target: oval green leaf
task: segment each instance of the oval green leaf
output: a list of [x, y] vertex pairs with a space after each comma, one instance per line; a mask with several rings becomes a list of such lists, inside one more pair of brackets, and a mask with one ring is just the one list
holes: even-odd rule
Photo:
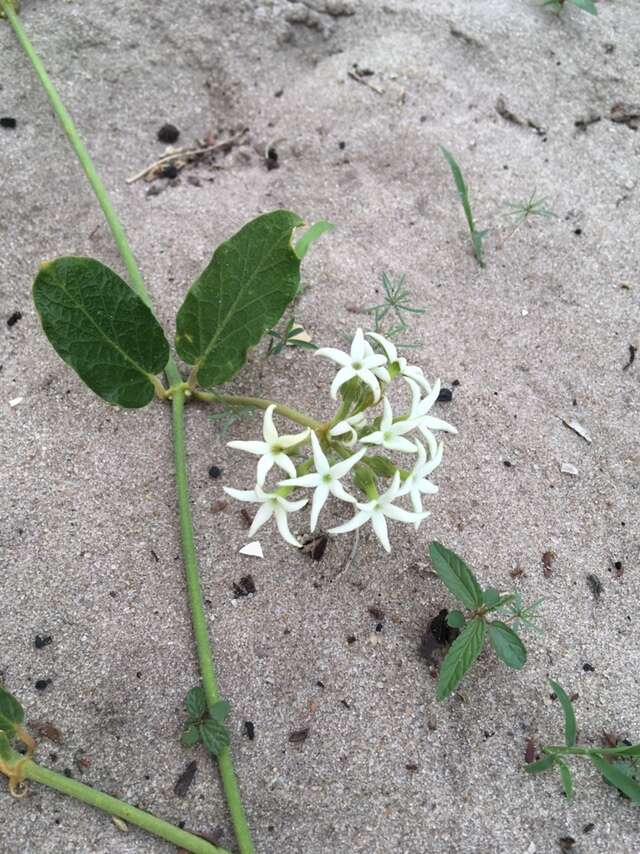
[[565, 742], [566, 746], [571, 747], [575, 746], [576, 742], [577, 727], [575, 715], [572, 703], [565, 691], [558, 683], [549, 678], [549, 683], [553, 691], [556, 695], [562, 707], [565, 719]]
[[23, 708], [17, 699], [4, 688], [0, 684], [0, 729], [6, 730], [8, 727], [3, 726], [3, 722], [10, 726], [21, 725], [24, 721], [24, 712]]
[[464, 630], [453, 643], [442, 664], [437, 685], [436, 698], [439, 702], [444, 699], [454, 691], [481, 651], [485, 635], [486, 626], [483, 620], [479, 618], [475, 618], [467, 624]]
[[524, 769], [528, 774], [537, 774], [545, 772], [554, 766], [556, 761], [555, 756], [547, 755], [536, 761], [531, 763], [525, 764]]
[[309, 228], [298, 241], [295, 246], [295, 253], [301, 261], [305, 256], [312, 243], [316, 240], [323, 234], [332, 230], [335, 228], [334, 224], [321, 220], [310, 226]]
[[527, 659], [527, 650], [517, 634], [508, 626], [504, 623], [496, 620], [488, 624], [488, 632], [490, 641], [498, 657], [511, 668], [518, 669], [522, 668]]
[[461, 611], [457, 610], [453, 610], [448, 613], [447, 618], [447, 623], [450, 627], [459, 629], [463, 627], [465, 623], [465, 619], [464, 615]]
[[207, 706], [205, 693], [202, 687], [198, 686], [191, 689], [186, 695], [185, 704], [187, 711], [192, 719], [197, 720], [204, 716]]
[[215, 756], [219, 755], [221, 751], [229, 746], [229, 735], [226, 727], [221, 723], [215, 719], [209, 718], [200, 726], [200, 732], [202, 740], [209, 752]]
[[573, 784], [572, 775], [569, 767], [559, 758], [557, 758], [557, 764], [559, 768], [564, 792], [567, 800], [571, 802], [573, 795]]
[[177, 315], [176, 349], [181, 358], [197, 370], [197, 381], [201, 386], [211, 387], [231, 379], [245, 362], [248, 349], [257, 344], [266, 331], [278, 322], [288, 304], [296, 295], [299, 284], [300, 261], [291, 244], [293, 230], [304, 223], [298, 215], [288, 211], [281, 210], [257, 217], [216, 249], [209, 264], [191, 287]]
[[110, 403], [129, 408], [139, 408], [150, 402], [155, 394], [154, 377], [164, 369], [169, 358], [169, 347], [161, 327], [150, 309], [134, 291], [112, 270], [94, 259], [79, 257], [62, 257], [42, 265], [33, 285], [33, 298], [45, 333], [58, 354], [96, 394]]
[[590, 758], [592, 762], [606, 780], [633, 801], [640, 804], [640, 785], [629, 774], [622, 770], [614, 764], [609, 763], [601, 757], [591, 753]]
[[438, 542], [434, 541], [430, 546], [430, 555], [435, 570], [445, 585], [467, 608], [472, 609], [482, 606], [483, 602], [483, 596], [481, 588], [472, 572], [461, 558]]
[[491, 587], [487, 587], [483, 593], [483, 600], [485, 605], [489, 608], [493, 609], [501, 604], [501, 597], [499, 591], [495, 588]]

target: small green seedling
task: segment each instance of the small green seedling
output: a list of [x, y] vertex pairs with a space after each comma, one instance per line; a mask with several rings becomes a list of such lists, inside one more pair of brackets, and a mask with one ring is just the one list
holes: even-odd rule
[[541, 747], [542, 757], [534, 762], [526, 764], [524, 768], [527, 773], [536, 774], [555, 768], [559, 770], [565, 796], [570, 801], [573, 796], [573, 781], [570, 769], [564, 760], [567, 755], [587, 756], [606, 781], [635, 803], [640, 803], [640, 743], [609, 747], [589, 747], [576, 745], [577, 728], [575, 714], [571, 700], [561, 686], [549, 678], [549, 683], [563, 710], [565, 727], [565, 745]]
[[506, 214], [514, 218], [515, 227], [513, 233], [525, 222], [531, 217], [536, 216], [544, 218], [558, 218], [558, 215], [552, 211], [547, 207], [548, 201], [545, 197], [536, 198], [536, 192], [535, 188], [529, 198], [521, 202], [512, 202], [505, 205], [510, 209]]
[[[593, 15], [598, 15], [597, 9], [593, 0], [567, 0], [580, 9]], [[542, 7], [550, 7], [554, 12], [561, 13], [565, 5], [565, 0], [544, 0]]]
[[[383, 298], [383, 303], [365, 310], [374, 317], [374, 332], [383, 335], [387, 338], [394, 339], [408, 330], [407, 318], [403, 314], [416, 315], [421, 315], [425, 313], [425, 309], [412, 306], [410, 293], [406, 285], [406, 277], [403, 273], [396, 281], [392, 281], [387, 273], [383, 272], [382, 276]], [[399, 344], [398, 346], [406, 348], [419, 345]]]
[[468, 187], [465, 181], [460, 168], [453, 156], [446, 148], [440, 145], [440, 150], [449, 164], [465, 215], [470, 232], [473, 248], [475, 258], [480, 267], [484, 267], [483, 252], [483, 242], [489, 233], [488, 229], [477, 231], [471, 208]]
[[283, 351], [285, 347], [289, 347], [313, 350], [317, 350], [318, 346], [304, 337], [305, 331], [303, 327], [298, 324], [293, 316], [286, 323], [282, 332], [275, 329], [269, 330], [267, 334], [270, 338], [266, 354], [267, 358], [271, 356], [279, 355]]
[[[446, 620], [452, 628], [460, 630], [460, 634], [452, 644], [441, 666], [435, 698], [440, 702], [453, 693], [480, 653], [487, 635], [496, 655], [511, 668], [518, 669], [523, 667], [527, 659], [527, 650], [513, 627], [534, 627], [534, 612], [541, 600], [525, 609], [518, 594], [501, 594], [491, 586], [483, 590], [472, 571], [458, 555], [437, 542], [431, 542], [430, 555], [435, 571], [448, 589], [471, 612], [467, 617], [459, 610], [450, 611]], [[510, 611], [503, 620], [489, 620], [488, 616], [508, 607]]]
[[187, 694], [185, 700], [185, 706], [189, 717], [185, 724], [181, 738], [182, 745], [186, 747], [193, 747], [201, 741], [213, 756], [218, 757], [221, 751], [229, 746], [229, 733], [224, 721], [229, 712], [229, 704], [225, 701], [220, 701], [214, 704], [210, 710], [207, 707], [206, 695], [202, 687], [198, 686], [191, 689]]

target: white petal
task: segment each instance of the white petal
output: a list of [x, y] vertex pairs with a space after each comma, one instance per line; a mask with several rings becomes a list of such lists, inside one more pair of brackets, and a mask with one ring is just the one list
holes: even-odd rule
[[366, 369], [362, 369], [355, 372], [358, 377], [370, 388], [373, 393], [375, 403], [379, 400], [381, 392], [378, 380], [370, 370]]
[[439, 430], [456, 434], [458, 433], [457, 428], [447, 422], [432, 416], [425, 416], [419, 420], [418, 426], [421, 430], [423, 426], [432, 430]]
[[416, 366], [406, 365], [406, 364], [405, 360], [400, 360], [405, 363], [400, 365], [401, 369], [401, 375], [405, 378], [409, 378], [415, 381], [427, 395], [431, 392], [431, 387], [424, 374], [422, 368]]
[[278, 439], [278, 434], [273, 422], [273, 413], [277, 407], [272, 403], [265, 411], [263, 422], [263, 435], [265, 440], [270, 446], [276, 443]]
[[225, 486], [223, 488], [225, 493], [238, 500], [248, 502], [258, 502], [261, 500], [255, 490], [240, 490]]
[[391, 552], [391, 548], [388, 537], [388, 533], [386, 521], [383, 512], [379, 511], [374, 511], [371, 517], [372, 525], [375, 533], [378, 538], [387, 552]]
[[269, 447], [265, 442], [253, 441], [232, 441], [227, 443], [228, 447], [245, 451], [257, 455], [263, 455], [269, 451]]
[[422, 478], [416, 485], [417, 489], [423, 494], [435, 494], [439, 492], [439, 487], [428, 480]]
[[339, 479], [345, 476], [366, 453], [366, 449], [361, 449], [360, 451], [346, 459], [333, 465], [330, 470], [333, 478]]
[[349, 355], [335, 348], [319, 348], [313, 355], [325, 357], [344, 367], [351, 365], [351, 359]]
[[306, 428], [303, 432], [293, 435], [283, 435], [278, 437], [276, 444], [282, 448], [291, 448], [301, 443], [307, 439], [310, 432], [310, 428]]
[[312, 451], [316, 470], [321, 476], [329, 472], [330, 468], [327, 458], [323, 452], [319, 441], [315, 432], [311, 432], [311, 437]]
[[393, 438], [384, 440], [384, 447], [391, 450], [408, 453], [415, 453], [416, 449], [415, 445], [407, 439], [401, 436], [394, 436]]
[[383, 445], [384, 441], [384, 437], [382, 431], [376, 431], [372, 433], [365, 436], [360, 439], [360, 442], [364, 444]]
[[421, 520], [429, 515], [428, 513], [415, 513], [393, 505], [386, 505], [383, 511], [384, 515], [393, 520], [408, 523], [414, 523]]
[[242, 547], [239, 551], [240, 554], [257, 557], [260, 558], [264, 558], [264, 556], [261, 544], [257, 541], [252, 541], [254, 542], [249, 543]]
[[356, 499], [348, 493], [346, 491], [342, 485], [338, 480], [334, 480], [329, 486], [330, 493], [341, 500], [351, 503], [355, 503]]
[[401, 480], [399, 472], [397, 470], [393, 477], [392, 483], [385, 493], [380, 497], [379, 502], [383, 504], [391, 503], [398, 494], [400, 490]]
[[419, 490], [414, 486], [410, 491], [411, 500], [413, 508], [415, 513], [422, 513], [423, 510], [421, 498]]
[[287, 518], [287, 514], [285, 510], [279, 506], [277, 506], [274, 511], [278, 530], [281, 535], [287, 542], [300, 549], [301, 544], [297, 541], [290, 531], [288, 525]]
[[382, 432], [389, 430], [393, 423], [393, 413], [389, 399], [386, 396], [383, 402], [383, 415], [381, 419], [380, 426]]
[[372, 369], [372, 371], [377, 378], [388, 384], [392, 381], [388, 370], [384, 367], [377, 367]]
[[256, 513], [253, 522], [249, 531], [249, 537], [253, 536], [259, 528], [263, 525], [270, 519], [274, 512], [274, 506], [268, 502], [261, 505], [261, 506]]
[[278, 502], [284, 509], [288, 513], [296, 512], [303, 508], [308, 502], [308, 499], [300, 499], [292, 501], [286, 500], [283, 496], [278, 496]]
[[389, 362], [394, 362], [398, 360], [397, 349], [393, 343], [379, 334], [374, 332], [368, 332], [367, 337], [371, 338], [377, 342], [383, 349]]
[[329, 529], [328, 533], [334, 534], [345, 533], [354, 530], [367, 522], [371, 517], [371, 512], [367, 510], [361, 510], [353, 516], [350, 520], [339, 526]]
[[278, 467], [287, 472], [292, 478], [296, 478], [296, 468], [290, 457], [283, 453], [280, 453], [273, 455], [273, 461]]
[[[267, 453], [258, 460], [256, 476], [257, 476], [257, 482], [260, 486], [264, 485], [267, 476], [274, 464], [274, 457], [271, 453]], [[296, 475], [295, 467], [292, 476]]]
[[350, 367], [342, 367], [336, 375], [332, 383], [330, 392], [333, 399], [337, 399], [337, 393], [340, 387], [343, 385], [356, 375], [356, 372]]
[[278, 486], [293, 486], [307, 488], [315, 488], [321, 481], [321, 474], [313, 473], [312, 473], [298, 477], [284, 480], [279, 482]]
[[440, 381], [439, 379], [435, 381], [434, 385], [428, 395], [423, 399], [421, 401], [418, 408], [421, 415], [426, 415], [431, 409], [437, 400], [440, 392]]
[[327, 484], [323, 482], [318, 486], [313, 495], [310, 520], [311, 528], [310, 527], [311, 532], [315, 531], [316, 526], [319, 514], [325, 503], [329, 494], [329, 488]]
[[365, 343], [363, 333], [361, 328], [357, 328], [354, 338], [351, 345], [351, 350], [350, 354], [351, 358], [351, 363], [356, 362], [361, 362], [365, 357]]

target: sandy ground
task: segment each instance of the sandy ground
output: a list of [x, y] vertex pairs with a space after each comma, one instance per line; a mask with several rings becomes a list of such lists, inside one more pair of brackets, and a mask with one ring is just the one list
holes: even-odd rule
[[[87, 142], [126, 226], [160, 316], [169, 328], [185, 291], [217, 245], [255, 214], [281, 206], [337, 224], [305, 261], [306, 292], [296, 314], [322, 345], [339, 346], [366, 317], [347, 310], [380, 301], [380, 273], [405, 274], [416, 303], [427, 310], [414, 327], [416, 361], [455, 392], [437, 411], [460, 428], [448, 441], [430, 518], [415, 537], [396, 525], [390, 558], [368, 531], [346, 570], [352, 537], [336, 538], [318, 564], [287, 546], [269, 528], [262, 533], [264, 563], [237, 555], [246, 535], [236, 505], [217, 515], [211, 509], [224, 484], [250, 487], [253, 461], [226, 448], [203, 407], [190, 407], [188, 423], [193, 500], [205, 592], [223, 693], [232, 702], [232, 746], [258, 852], [548, 854], [571, 836], [579, 853], [640, 851], [638, 812], [578, 762], [575, 803], [566, 804], [555, 775], [530, 779], [521, 772], [526, 738], [554, 744], [561, 738], [561, 713], [544, 683], [548, 674], [579, 695], [576, 704], [581, 739], [597, 743], [603, 730], [639, 740], [638, 687], [638, 362], [623, 369], [638, 342], [640, 132], [609, 118], [615, 103], [640, 104], [640, 7], [632, 0], [600, 1], [597, 19], [570, 7], [561, 19], [524, 0], [221, 2], [164, 3], [24, 2], [22, 19]], [[0, 115], [17, 118], [16, 129], [0, 128], [1, 477], [0, 675], [26, 706], [28, 719], [54, 723], [64, 744], [40, 743], [41, 762], [194, 829], [233, 843], [215, 771], [201, 752], [195, 781], [183, 799], [172, 788], [193, 755], [178, 746], [184, 694], [197, 680], [177, 536], [168, 407], [118, 412], [90, 394], [47, 344], [29, 296], [38, 261], [62, 254], [89, 254], [122, 271], [111, 237], [35, 78], [6, 26], [0, 24]], [[530, 663], [514, 674], [485, 652], [458, 697], [436, 705], [434, 681], [417, 648], [432, 615], [454, 602], [430, 571], [425, 548], [434, 537], [460, 552], [486, 582], [505, 589], [519, 566], [516, 586], [527, 600], [543, 596], [543, 636], [529, 636]], [[26, 801], [13, 802], [0, 782], [1, 854], [170, 852], [172, 847], [133, 829], [125, 836], [103, 815], [34, 785]], [[264, 365], [252, 364], [231, 386], [329, 415], [331, 366], [294, 351]], [[205, 166], [156, 182], [159, 196], [124, 180], [165, 151], [155, 134], [166, 120], [179, 127], [183, 143], [247, 127], [247, 144]], [[475, 264], [448, 167], [436, 147], [442, 143], [455, 153], [472, 188], [478, 226], [492, 228], [484, 271]], [[528, 222], [511, 237], [503, 207], [537, 188], [559, 217]], [[251, 571], [257, 593], [235, 600], [231, 585]], [[500, 95], [509, 110], [543, 130], [512, 123], [495, 111]], [[561, 423], [573, 416], [590, 432], [590, 445]], [[235, 429], [239, 439], [258, 436], [258, 418]], [[544, 577], [541, 556], [550, 549], [558, 554], [550, 576]], [[261, 152], [275, 146], [279, 168], [267, 170]], [[386, 614], [375, 645], [372, 605]], [[377, 90], [347, 76], [356, 63]], [[597, 575], [604, 589], [596, 601], [586, 575]], [[289, 734], [309, 727], [305, 743], [289, 743]], [[343, 511], [334, 506], [323, 518], [328, 527]], [[244, 735], [244, 720], [255, 723], [255, 741]], [[577, 478], [560, 473], [561, 463], [574, 464]], [[51, 636], [51, 644], [36, 650], [35, 636]], [[225, 471], [218, 481], [207, 474], [214, 463]], [[581, 130], [576, 121], [601, 117]]]

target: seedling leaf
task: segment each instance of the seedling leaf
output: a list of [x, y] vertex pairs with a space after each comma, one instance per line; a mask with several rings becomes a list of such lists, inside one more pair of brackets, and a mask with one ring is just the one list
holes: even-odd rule
[[298, 292], [300, 261], [291, 244], [292, 230], [302, 224], [300, 217], [289, 211], [279, 210], [255, 218], [216, 249], [210, 262], [190, 289], [177, 315], [176, 349], [179, 355], [197, 371], [197, 381], [204, 387], [215, 386], [230, 379], [245, 363], [248, 349], [257, 344], [264, 333], [278, 322], [288, 304]]
[[587, 12], [593, 15], [598, 15], [597, 9], [593, 1], [594, 0], [570, 0], [574, 5]]
[[591, 753], [590, 758], [592, 762], [606, 780], [622, 792], [634, 802], [640, 803], [640, 785], [632, 778], [614, 764], [610, 764], [600, 756]]
[[200, 741], [200, 732], [199, 727], [195, 724], [189, 724], [184, 730], [181, 736], [181, 742], [184, 747], [192, 747]]
[[537, 774], [545, 772], [554, 766], [556, 761], [555, 756], [547, 755], [532, 763], [525, 764], [524, 769], [528, 774]]
[[525, 647], [518, 635], [508, 626], [500, 621], [496, 620], [488, 624], [488, 632], [490, 641], [498, 657], [511, 668], [518, 669], [523, 667], [527, 659], [527, 652]]
[[444, 699], [454, 691], [481, 651], [485, 635], [486, 625], [481, 618], [474, 618], [468, 624], [452, 645], [441, 666], [436, 695], [436, 699], [440, 701]]
[[471, 570], [459, 556], [436, 541], [430, 544], [430, 556], [436, 572], [450, 592], [460, 600], [467, 608], [472, 609], [482, 606], [483, 602], [482, 590]]
[[0, 759], [7, 763], [11, 761], [13, 757], [13, 751], [11, 747], [10, 740], [12, 734], [2, 730], [0, 730]]
[[21, 725], [24, 721], [24, 712], [23, 708], [17, 699], [4, 688], [0, 684], [0, 729], [6, 731], [9, 724], [12, 727]]
[[295, 245], [294, 250], [298, 258], [302, 260], [305, 256], [311, 244], [323, 234], [334, 229], [335, 225], [326, 221], [321, 220], [310, 226], [306, 232], [302, 236]]
[[440, 150], [449, 164], [463, 209], [471, 237], [474, 253], [476, 260], [481, 267], [484, 266], [483, 257], [483, 241], [489, 233], [489, 230], [477, 231], [475, 225], [471, 208], [469, 196], [469, 191], [459, 166], [452, 154], [444, 147], [440, 145]]
[[614, 748], [604, 748], [599, 751], [604, 755], [619, 756], [640, 756], [640, 743], [628, 746], [622, 746]]
[[558, 683], [553, 680], [549, 679], [549, 683], [553, 691], [556, 695], [563, 709], [565, 720], [565, 740], [566, 746], [571, 747], [575, 746], [576, 742], [576, 736], [577, 728], [575, 715], [572, 703], [565, 691]]
[[465, 623], [465, 618], [462, 612], [457, 610], [453, 610], [447, 614], [447, 622], [450, 627], [459, 629], [463, 627]]
[[186, 696], [185, 703], [186, 708], [190, 716], [194, 720], [198, 720], [203, 717], [206, 711], [206, 699], [204, 690], [199, 686], [198, 686], [191, 689]]
[[557, 764], [559, 768], [564, 792], [568, 801], [572, 800], [573, 794], [573, 784], [572, 775], [569, 767], [559, 757], [557, 760]]
[[33, 285], [33, 297], [45, 334], [60, 357], [75, 370], [83, 381], [99, 396], [110, 403], [129, 408], [143, 407], [153, 399], [155, 391], [153, 380], [164, 368], [169, 358], [169, 347], [161, 327], [149, 307], [114, 271], [94, 259], [82, 257], [61, 257], [42, 265]]
[[229, 714], [230, 706], [227, 701], [219, 701], [213, 705], [210, 712], [211, 717], [215, 720], [222, 724], [228, 715]]
[[489, 608], [494, 608], [500, 605], [502, 601], [500, 594], [498, 590], [492, 587], [489, 587], [484, 590], [483, 595], [483, 600], [485, 605]]
[[212, 718], [210, 718], [200, 725], [200, 732], [202, 740], [209, 752], [217, 757], [229, 744], [229, 735], [226, 727], [222, 723]]

